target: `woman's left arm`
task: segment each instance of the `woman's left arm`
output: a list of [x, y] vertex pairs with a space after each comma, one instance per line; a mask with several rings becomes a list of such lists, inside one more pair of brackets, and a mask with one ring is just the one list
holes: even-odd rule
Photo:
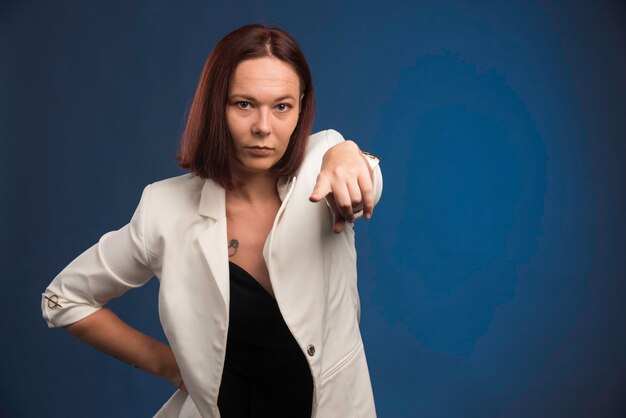
[[347, 140], [339, 143], [328, 149], [324, 155], [321, 170], [318, 176], [313, 192], [310, 197], [310, 201], [317, 202], [326, 198], [333, 211], [335, 221], [333, 227], [335, 234], [343, 231], [345, 222], [354, 222], [362, 210], [365, 219], [370, 219], [375, 205], [380, 197], [382, 189], [382, 178], [377, 160], [363, 153], [353, 141]]

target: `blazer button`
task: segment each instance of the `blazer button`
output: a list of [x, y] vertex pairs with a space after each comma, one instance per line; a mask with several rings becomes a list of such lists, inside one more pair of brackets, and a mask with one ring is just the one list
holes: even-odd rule
[[316, 350], [314, 345], [310, 344], [307, 348], [307, 352], [309, 356], [314, 356]]

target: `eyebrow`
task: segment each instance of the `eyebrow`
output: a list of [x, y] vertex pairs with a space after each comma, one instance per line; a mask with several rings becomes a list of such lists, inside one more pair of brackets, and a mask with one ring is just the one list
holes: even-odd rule
[[[257, 102], [257, 100], [253, 97], [241, 94], [234, 94], [230, 96], [231, 100], [235, 98], [239, 98], [252, 102]], [[292, 95], [284, 95], [286, 96], [282, 96], [275, 99], [276, 102], [282, 101], [287, 99], [296, 100]]]

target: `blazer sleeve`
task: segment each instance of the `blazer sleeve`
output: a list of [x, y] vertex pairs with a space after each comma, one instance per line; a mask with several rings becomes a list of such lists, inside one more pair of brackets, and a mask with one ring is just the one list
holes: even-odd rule
[[97, 243], [78, 256], [57, 275], [42, 295], [41, 306], [43, 316], [49, 327], [64, 327], [80, 320], [102, 308], [111, 299], [117, 297], [129, 290], [144, 285], [153, 275], [149, 261], [145, 234], [150, 194], [150, 184], [144, 190], [137, 208], [130, 222], [121, 229], [104, 234]]
[[[383, 181], [382, 174], [378, 160], [375, 161], [371, 160], [368, 162], [373, 175], [374, 199], [375, 206], [381, 198], [383, 186]], [[328, 143], [328, 148], [329, 148], [342, 142], [345, 140], [341, 134], [333, 129], [328, 129], [325, 136]]]

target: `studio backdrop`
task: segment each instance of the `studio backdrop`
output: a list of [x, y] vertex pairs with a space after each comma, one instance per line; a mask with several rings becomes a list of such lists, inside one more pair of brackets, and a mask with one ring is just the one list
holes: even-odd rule
[[[40, 310], [41, 293], [60, 270], [106, 232], [128, 223], [145, 184], [181, 174], [174, 157], [204, 59], [218, 39], [244, 23], [259, 22], [283, 27], [297, 38], [311, 65], [317, 97], [316, 131], [334, 128], [380, 158], [385, 188], [372, 220], [356, 222], [362, 330], [379, 417], [625, 417], [626, 363], [625, 259], [626, 97], [626, 6], [620, 1], [573, 2], [512, 0], [495, 2], [431, 1], [240, 1], [236, 2], [96, 1], [5, 1], [0, 4], [0, 192], [1, 281], [0, 312], [0, 418], [150, 417], [175, 390], [170, 384], [99, 353], [63, 331], [47, 329]], [[157, 313], [157, 279], [109, 304], [126, 322], [151, 335], [164, 340]]]

